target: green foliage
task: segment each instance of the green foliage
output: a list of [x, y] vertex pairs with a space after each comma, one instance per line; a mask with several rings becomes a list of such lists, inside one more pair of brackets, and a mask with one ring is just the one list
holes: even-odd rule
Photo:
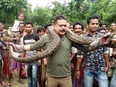
[[45, 8], [40, 7], [36, 8], [32, 14], [33, 15], [31, 19], [32, 22], [37, 25], [45, 25], [45, 24], [50, 22], [51, 19], [50, 19], [52, 15], [51, 16], [52, 12], [52, 11], [46, 7], [46, 8]]
[[17, 13], [20, 12], [24, 12], [25, 16], [25, 20], [27, 20], [31, 21], [37, 26], [41, 25], [45, 25], [47, 23], [51, 23], [53, 20], [54, 16], [61, 15], [63, 15], [67, 17], [69, 22], [71, 23], [80, 22], [86, 26], [86, 22], [87, 18], [91, 15], [98, 15], [102, 23], [103, 22], [109, 24], [112, 22], [116, 22], [116, 8], [115, 10], [116, 4], [116, 0], [72, 0], [71, 2], [67, 3], [62, 3], [64, 4], [57, 2], [59, 1], [52, 2], [52, 6], [48, 6], [43, 8], [41, 7], [37, 7], [32, 11], [29, 5], [28, 3], [27, 5], [27, 0], [0, 0], [0, 13], [1, 11], [0, 17], [0, 21], [5, 22], [3, 23], [13, 24], [13, 23], [16, 18]]
[[54, 7], [52, 10], [52, 13], [53, 17], [59, 15], [66, 15], [66, 9], [68, 9], [66, 5], [64, 4], [59, 3], [61, 2], [56, 1], [54, 2], [52, 2], [52, 3]]
[[0, 13], [1, 11], [0, 16], [0, 21], [5, 23], [6, 24], [12, 24], [12, 21], [13, 23], [16, 18], [18, 12], [24, 12], [27, 7], [28, 7], [27, 0], [0, 0]]

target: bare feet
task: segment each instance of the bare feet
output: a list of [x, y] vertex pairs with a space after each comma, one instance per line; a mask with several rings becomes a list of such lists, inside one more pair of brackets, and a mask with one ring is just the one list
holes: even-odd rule
[[24, 79], [21, 79], [17, 81], [20, 83], [23, 84], [26, 83], [22, 80]]
[[11, 83], [8, 83], [8, 87], [11, 87]]
[[3, 80], [1, 83], [2, 87], [6, 87], [6, 84]]

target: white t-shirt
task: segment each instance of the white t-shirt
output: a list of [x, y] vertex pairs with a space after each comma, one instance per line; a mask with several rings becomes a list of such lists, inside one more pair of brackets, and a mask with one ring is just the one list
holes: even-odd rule
[[23, 21], [15, 20], [14, 24], [11, 31], [16, 31], [14, 32], [19, 31], [19, 27], [18, 27], [20, 22], [21, 22]]

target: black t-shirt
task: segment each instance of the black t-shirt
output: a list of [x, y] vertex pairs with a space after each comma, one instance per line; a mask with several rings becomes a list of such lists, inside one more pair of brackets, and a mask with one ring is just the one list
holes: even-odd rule
[[39, 40], [39, 36], [37, 34], [33, 34], [29, 35], [28, 34], [24, 36], [23, 41], [24, 44], [32, 44], [37, 41]]

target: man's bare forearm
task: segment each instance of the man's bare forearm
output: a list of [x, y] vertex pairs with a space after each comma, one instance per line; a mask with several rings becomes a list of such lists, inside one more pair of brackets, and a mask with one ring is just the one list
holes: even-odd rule
[[110, 57], [109, 54], [105, 54], [104, 56], [107, 68], [109, 65], [109, 61]]
[[82, 61], [84, 59], [80, 58], [77, 58], [77, 70], [80, 70], [80, 65], [81, 67]]

